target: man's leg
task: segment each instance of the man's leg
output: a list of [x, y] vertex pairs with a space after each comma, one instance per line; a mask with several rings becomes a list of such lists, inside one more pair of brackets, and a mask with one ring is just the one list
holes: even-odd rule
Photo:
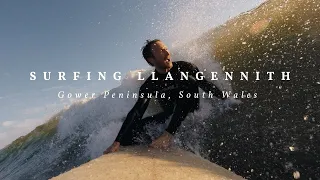
[[155, 115], [144, 118], [137, 122], [138, 123], [133, 124], [123, 137], [120, 143], [123, 146], [137, 145], [146, 144], [150, 144], [152, 141], [151, 137], [147, 134], [146, 124], [147, 125], [153, 123], [160, 124], [165, 122], [165, 120], [172, 114], [170, 114], [163, 112]]

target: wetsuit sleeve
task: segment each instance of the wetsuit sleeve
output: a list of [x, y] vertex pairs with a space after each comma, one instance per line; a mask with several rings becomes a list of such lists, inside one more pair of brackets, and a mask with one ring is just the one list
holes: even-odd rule
[[199, 70], [196, 65], [191, 64], [192, 72], [193, 72], [191, 76], [189, 76], [189, 79], [193, 81], [195, 83], [203, 90], [208, 93], [210, 92], [214, 94], [214, 96], [215, 96], [221, 99], [226, 99], [223, 95], [222, 91], [211, 82], [204, 78], [202, 80], [198, 80], [196, 77], [196, 73], [200, 71]]
[[[116, 141], [121, 143], [121, 140], [122, 138], [134, 123], [140, 120], [142, 120], [141, 119], [147, 108], [150, 101], [150, 98], [145, 97], [145, 94], [141, 87], [140, 89], [139, 92], [139, 97], [133, 108], [131, 109], [127, 115], [125, 120], [115, 140]], [[144, 95], [142, 98], [142, 93], [144, 93]]]
[[[180, 61], [182, 69], [186, 69], [186, 72], [191, 72], [188, 78], [191, 83], [196, 85], [208, 93], [209, 91], [219, 98], [224, 99], [222, 91], [209, 81], [207, 79], [203, 78], [203, 80], [197, 80], [196, 77], [196, 73], [200, 71], [199, 70], [194, 64]], [[192, 106], [188, 106], [189, 101], [187, 101], [180, 103], [176, 104], [176, 106], [170, 122], [166, 130], [168, 132], [171, 134], [175, 134], [182, 122], [191, 111], [194, 110]]]
[[170, 122], [166, 130], [168, 132], [173, 135], [174, 134], [175, 134], [177, 130], [181, 124], [181, 123], [186, 117], [190, 111], [187, 109], [188, 107], [181, 104], [177, 105], [176, 105], [175, 109]]

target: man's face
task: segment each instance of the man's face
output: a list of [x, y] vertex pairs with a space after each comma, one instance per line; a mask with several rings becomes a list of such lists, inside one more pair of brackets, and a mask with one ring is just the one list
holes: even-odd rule
[[170, 68], [172, 67], [172, 63], [170, 53], [167, 48], [165, 44], [163, 42], [159, 41], [158, 41], [151, 46], [153, 55], [154, 57], [149, 59], [149, 63], [150, 62], [157, 68], [165, 69]]

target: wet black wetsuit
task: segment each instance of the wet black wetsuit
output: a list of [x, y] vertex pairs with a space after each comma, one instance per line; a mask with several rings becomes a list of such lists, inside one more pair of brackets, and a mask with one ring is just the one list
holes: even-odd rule
[[[188, 98], [184, 95], [187, 93], [199, 93], [199, 87], [208, 93], [212, 93], [213, 95], [223, 99], [222, 92], [213, 84], [204, 78], [201, 80], [196, 80], [196, 73], [200, 71], [198, 69], [194, 64], [183, 61], [179, 61], [177, 62], [173, 62], [173, 66], [169, 71], [173, 80], [167, 79], [166, 81], [167, 74], [160, 74], [155, 69], [155, 78], [159, 80], [153, 80], [151, 75], [140, 88], [139, 93], [139, 97], [134, 106], [128, 114], [117, 136], [115, 141], [120, 142], [120, 144], [124, 146], [129, 145], [141, 144], [141, 142], [136, 140], [136, 136], [143, 136], [146, 141], [143, 143], [148, 144], [152, 142], [151, 138], [146, 133], [145, 126], [150, 123], [164, 123], [168, 117], [172, 115], [171, 120], [166, 130], [168, 132], [174, 135], [178, 128], [189, 113], [199, 109], [199, 98], [192, 97]], [[164, 111], [162, 113], [141, 119], [146, 110], [151, 99], [147, 97], [147, 94], [156, 94], [156, 92], [159, 94], [157, 100]], [[189, 72], [188, 80], [181, 80], [181, 72]], [[165, 93], [165, 98], [160, 97], [160, 93]], [[140, 96], [144, 93], [144, 97]], [[181, 95], [183, 92], [183, 98]]]

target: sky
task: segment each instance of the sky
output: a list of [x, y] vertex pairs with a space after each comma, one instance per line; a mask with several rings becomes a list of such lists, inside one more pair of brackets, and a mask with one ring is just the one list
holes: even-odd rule
[[[265, 0], [200, 0], [194, 1], [142, 0], [118, 1], [100, 0], [84, 1], [86, 0], [50, 1], [35, 0], [21, 1], [2, 0], [0, 4], [0, 120], [0, 149], [17, 138], [30, 132], [37, 126], [47, 121], [51, 116], [73, 103], [76, 99], [58, 98], [58, 92], [73, 93], [77, 92], [100, 93], [118, 86], [120, 82], [113, 79], [112, 74], [118, 70], [123, 76], [131, 70], [150, 68], [141, 55], [141, 48], [147, 39], [160, 38], [170, 49], [175, 44], [183, 42], [196, 37], [209, 29], [222, 24], [231, 18], [236, 16], [261, 4]], [[104, 81], [97, 81], [96, 72], [106, 72], [108, 78]], [[58, 81], [58, 72], [66, 72], [66, 81]], [[43, 78], [43, 72], [51, 72], [51, 79], [47, 82]], [[80, 72], [80, 79], [76, 81], [73, 80], [73, 72]], [[30, 72], [36, 72], [37, 79], [33, 81], [30, 80]], [[92, 81], [86, 81], [86, 72], [92, 72]]]

